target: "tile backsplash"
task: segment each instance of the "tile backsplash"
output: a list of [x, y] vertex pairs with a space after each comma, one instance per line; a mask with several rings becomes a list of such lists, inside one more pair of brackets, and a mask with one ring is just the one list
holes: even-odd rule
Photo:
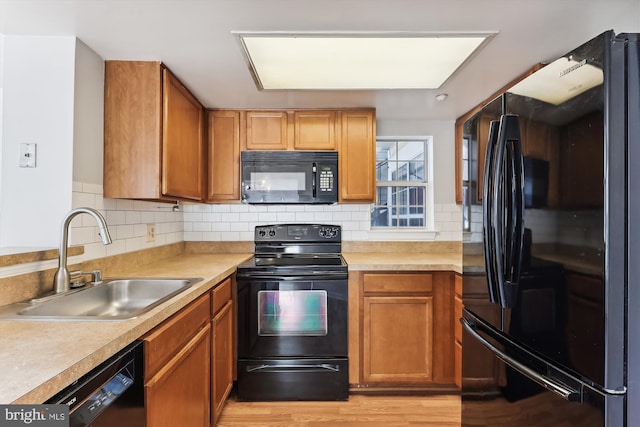
[[[282, 223], [325, 223], [342, 225], [343, 240], [354, 241], [380, 240], [380, 232], [370, 229], [369, 204], [309, 205], [292, 205], [198, 204], [184, 206], [184, 241], [254, 241], [254, 226], [259, 225]], [[462, 237], [461, 226], [461, 210], [459, 206], [441, 204], [435, 206], [434, 220], [436, 232], [427, 232], [419, 235], [414, 229], [409, 233], [410, 240], [460, 241]], [[394, 234], [393, 239], [402, 240], [402, 234]]]
[[[73, 189], [73, 207], [94, 207], [105, 215], [113, 241], [111, 245], [105, 246], [101, 243], [94, 220], [88, 216], [80, 215], [71, 224], [70, 243], [76, 245], [85, 245], [85, 254], [73, 260], [93, 259], [183, 241], [252, 241], [254, 226], [277, 223], [325, 223], [338, 224], [343, 227], [343, 239], [352, 241], [376, 240], [376, 233], [369, 228], [369, 204], [317, 205], [256, 205], [234, 204], [192, 204], [180, 205], [179, 210], [174, 211], [174, 204], [116, 199], [104, 199], [100, 185], [75, 182]], [[462, 237], [461, 229], [461, 208], [454, 204], [437, 204], [435, 208], [434, 220], [436, 232], [416, 238], [413, 231], [411, 240], [459, 241]], [[155, 224], [155, 242], [147, 242], [146, 236], [147, 224]]]
[[[106, 246], [101, 243], [95, 221], [89, 215], [79, 215], [71, 222], [70, 241], [71, 245], [85, 245], [85, 254], [74, 258], [72, 262], [78, 262], [90, 259], [100, 258], [183, 241], [184, 215], [183, 211], [173, 211], [174, 205], [166, 203], [117, 199], [104, 199], [101, 185], [74, 182], [72, 202], [73, 208], [82, 207], [91, 207], [99, 210], [105, 217], [113, 243]], [[147, 224], [153, 224], [155, 228], [155, 240], [147, 243]]]

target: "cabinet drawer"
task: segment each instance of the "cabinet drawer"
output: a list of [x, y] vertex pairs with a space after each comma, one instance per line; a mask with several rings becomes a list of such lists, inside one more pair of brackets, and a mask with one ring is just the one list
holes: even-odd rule
[[210, 314], [211, 306], [209, 292], [196, 300], [143, 337], [144, 345], [145, 381], [148, 381], [159, 369], [164, 366], [171, 357], [179, 352], [200, 329], [210, 321]]
[[216, 286], [212, 292], [213, 296], [212, 301], [212, 308], [211, 312], [213, 317], [231, 298], [231, 278], [228, 278]]
[[433, 288], [433, 279], [432, 274], [422, 274], [418, 273], [406, 274], [400, 274], [396, 273], [390, 274], [366, 273], [364, 276], [364, 293], [417, 293], [432, 292]]

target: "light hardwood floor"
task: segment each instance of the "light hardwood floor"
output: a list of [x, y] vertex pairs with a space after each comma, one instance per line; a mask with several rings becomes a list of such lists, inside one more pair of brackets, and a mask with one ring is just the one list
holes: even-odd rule
[[348, 401], [336, 402], [238, 402], [232, 397], [227, 403], [218, 422], [217, 427], [235, 427], [240, 426], [263, 427], [393, 427], [411, 426], [440, 427], [460, 427], [460, 397], [453, 395], [429, 396], [374, 396], [352, 395]]

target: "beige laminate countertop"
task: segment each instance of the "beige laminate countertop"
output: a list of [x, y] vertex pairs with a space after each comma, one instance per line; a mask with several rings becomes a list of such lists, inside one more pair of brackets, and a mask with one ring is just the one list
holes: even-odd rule
[[360, 253], [342, 253], [349, 267], [350, 271], [366, 270], [413, 271], [453, 271], [458, 273], [462, 273], [462, 258], [460, 254], [456, 253], [431, 253], [409, 252], [364, 252]]
[[0, 404], [15, 403], [35, 404], [43, 402], [108, 358], [144, 334], [214, 286], [236, 270], [237, 265], [252, 255], [250, 254], [185, 254], [151, 265], [145, 265], [132, 271], [121, 271], [118, 277], [203, 277], [202, 281], [157, 307], [135, 319], [120, 321], [10, 321], [0, 320]]
[[[234, 253], [230, 254], [183, 254], [155, 264], [149, 264], [133, 269], [119, 271], [118, 277], [202, 277], [202, 281], [157, 307], [135, 319], [120, 321], [22, 321], [0, 320], [0, 371], [2, 375], [0, 382], [0, 404], [14, 403], [35, 404], [43, 402], [132, 342], [139, 338], [214, 286], [236, 270], [237, 265], [250, 257], [251, 253]], [[462, 271], [461, 254], [449, 253], [436, 254], [409, 252], [355, 252], [343, 254], [350, 270], [429, 271]]]

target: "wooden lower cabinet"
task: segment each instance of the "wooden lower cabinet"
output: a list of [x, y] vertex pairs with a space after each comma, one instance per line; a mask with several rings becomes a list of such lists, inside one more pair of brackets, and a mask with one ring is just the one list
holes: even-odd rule
[[183, 425], [204, 427], [210, 425], [210, 363], [211, 357], [210, 294], [206, 293], [143, 337], [144, 345], [145, 377], [145, 404], [147, 427], [155, 427]]
[[397, 383], [431, 382], [433, 377], [432, 347], [433, 343], [433, 296], [380, 296], [380, 297], [364, 297], [363, 336], [364, 347], [363, 358], [363, 382], [368, 383], [378, 382]]
[[463, 290], [462, 275], [456, 273], [455, 278], [454, 314], [455, 347], [454, 351], [455, 371], [455, 383], [460, 389], [462, 386], [462, 325], [459, 319], [462, 318], [463, 304], [462, 300]]
[[[361, 314], [353, 326], [354, 315], [350, 317], [350, 329], [357, 328], [360, 336], [357, 349], [349, 353], [351, 369], [358, 369], [349, 376], [352, 388], [402, 391], [408, 389], [448, 386], [455, 389], [454, 330], [454, 274], [449, 272], [424, 273], [420, 272], [362, 272], [350, 275], [350, 282], [356, 281], [360, 292], [358, 300], [350, 309], [353, 314], [355, 309]], [[351, 346], [356, 331], [351, 330], [350, 335]]]
[[189, 426], [208, 426], [210, 422], [209, 411], [209, 384], [207, 368], [210, 358], [210, 326], [206, 325], [158, 374], [145, 384], [145, 395], [147, 411], [147, 427], [163, 426], [172, 427], [180, 425]]
[[230, 276], [183, 309], [142, 337], [144, 344], [144, 381], [147, 427], [182, 426], [196, 427], [215, 426], [233, 385], [235, 362], [235, 337], [233, 288], [235, 283], [234, 276]]
[[212, 340], [211, 379], [212, 383], [211, 402], [211, 411], [212, 425], [215, 425], [233, 386], [235, 361], [234, 356], [234, 324], [232, 290], [232, 279], [227, 277], [213, 292]]

